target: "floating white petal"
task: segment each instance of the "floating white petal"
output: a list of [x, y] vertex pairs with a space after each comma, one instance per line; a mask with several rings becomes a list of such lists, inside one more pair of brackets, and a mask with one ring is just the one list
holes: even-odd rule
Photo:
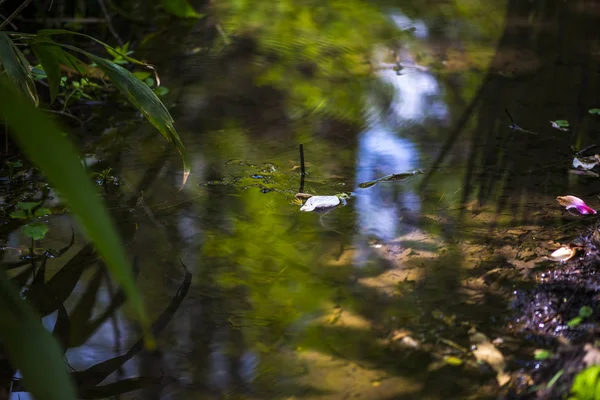
[[570, 259], [574, 257], [577, 251], [575, 248], [571, 248], [564, 246], [554, 251], [550, 256], [550, 258], [555, 261], [565, 261]]
[[336, 196], [313, 196], [307, 200], [305, 204], [300, 208], [300, 211], [310, 212], [311, 211], [317, 211], [331, 208], [336, 207], [341, 203], [340, 199]]

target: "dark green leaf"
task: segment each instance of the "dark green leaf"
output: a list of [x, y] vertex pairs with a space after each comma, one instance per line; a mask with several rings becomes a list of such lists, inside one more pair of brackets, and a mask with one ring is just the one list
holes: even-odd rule
[[44, 238], [48, 230], [48, 226], [42, 222], [33, 222], [28, 224], [23, 227], [23, 232], [26, 236], [31, 238], [35, 240], [40, 240]]
[[47, 76], [51, 101], [53, 103], [59, 91], [61, 77], [60, 64], [62, 62], [67, 58], [63, 49], [61, 48], [49, 38], [42, 36], [37, 36], [31, 44], [31, 47], [36, 56], [43, 67]]
[[24, 94], [36, 105], [38, 104], [38, 99], [35, 87], [35, 83], [30, 68], [29, 64], [20, 50], [16, 47], [12, 41], [4, 32], [0, 32], [0, 72], [4, 75]]
[[184, 174], [182, 184], [184, 186], [190, 171], [190, 165], [183, 145], [174, 127], [174, 121], [166, 107], [149, 87], [124, 68], [110, 61], [88, 53], [91, 60], [97, 64], [100, 69], [102, 69], [112, 82], [129, 100], [136, 108], [142, 112], [145, 116], [161, 133], [168, 140], [175, 146], [182, 156], [184, 167]]
[[18, 202], [16, 206], [17, 209], [30, 211], [37, 206], [41, 204], [41, 202]]
[[16, 219], [28, 219], [28, 217], [25, 211], [21, 210], [16, 210], [10, 214], [10, 217]]
[[146, 71], [135, 71], [137, 72], [133, 72], [133, 75], [142, 81], [150, 77], [151, 77], [152, 74], [150, 72]]
[[[106, 43], [91, 36], [84, 34], [63, 29], [42, 29], [37, 32], [37, 36], [42, 37], [40, 36], [67, 35], [74, 35], [84, 37], [95, 42], [100, 44], [105, 47], [106, 51], [110, 50], [112, 53], [117, 55], [130, 62], [147, 67], [154, 69], [153, 67], [148, 64], [136, 59], [131, 57], [124, 53], [119, 51]], [[81, 49], [71, 46], [60, 44], [62, 46], [89, 56], [89, 54]]]
[[87, 173], [82, 166], [78, 155], [72, 144], [64, 137], [54, 123], [25, 101], [7, 81], [0, 81], [0, 114], [7, 123], [14, 138], [28, 157], [45, 173], [51, 183], [61, 194], [68, 204], [72, 212], [78, 216], [88, 235], [94, 242], [116, 281], [121, 284], [137, 316], [140, 320], [150, 348], [154, 345], [143, 305], [135, 284], [131, 268], [118, 235], [102, 201], [91, 182]]
[[160, 97], [166, 95], [169, 91], [169, 89], [163, 86], [159, 86], [161, 87], [158, 87], [153, 90], [156, 95]]
[[25, 387], [32, 393], [33, 397], [39, 400], [75, 400], [76, 398], [74, 386], [67, 369], [57, 342], [47, 330], [42, 326], [40, 317], [36, 314], [26, 302], [20, 299], [18, 291], [10, 282], [4, 271], [0, 271], [0, 324], [0, 339], [3, 344], [3, 349], [8, 355], [12, 365], [20, 370], [24, 378]]
[[198, 18], [202, 16], [202, 15], [196, 12], [193, 7], [189, 4], [187, 0], [162, 0], [162, 4], [166, 11], [176, 16], [183, 18]]
[[593, 309], [591, 307], [587, 306], [583, 306], [579, 311], [579, 316], [582, 318], [586, 318], [590, 317], [593, 313]]
[[51, 215], [51, 211], [47, 208], [40, 208], [36, 210], [34, 214], [35, 217], [40, 217], [48, 215]]

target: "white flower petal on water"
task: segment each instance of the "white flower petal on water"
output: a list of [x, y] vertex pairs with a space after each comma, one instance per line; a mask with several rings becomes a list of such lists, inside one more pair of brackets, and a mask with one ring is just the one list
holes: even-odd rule
[[578, 158], [574, 158], [573, 161], [573, 167], [577, 169], [590, 170], [594, 168], [600, 161], [598, 158], [594, 156], [595, 157]]
[[300, 211], [310, 212], [311, 211], [317, 211], [336, 207], [340, 204], [341, 200], [336, 196], [313, 196], [307, 200], [305, 204], [300, 208]]
[[570, 259], [574, 257], [577, 251], [577, 249], [564, 246], [556, 250], [550, 255], [550, 259], [554, 261], [565, 261]]

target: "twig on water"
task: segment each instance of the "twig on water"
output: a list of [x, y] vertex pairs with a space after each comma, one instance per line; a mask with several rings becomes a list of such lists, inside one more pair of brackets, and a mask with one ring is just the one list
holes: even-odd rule
[[534, 134], [537, 135], [538, 133], [524, 129], [517, 125], [515, 121], [509, 112], [505, 107], [505, 111], [511, 121], [511, 125], [508, 127], [513, 130], [522, 132], [530, 134]]
[[600, 147], [600, 145], [596, 144], [591, 144], [576, 152], [575, 155], [579, 156], [584, 154], [588, 152], [589, 150]]
[[304, 153], [303, 144], [299, 144], [300, 159], [301, 165], [301, 181], [300, 186], [299, 193], [303, 193], [304, 189], [305, 179], [305, 172], [306, 174], [305, 168], [305, 164]]

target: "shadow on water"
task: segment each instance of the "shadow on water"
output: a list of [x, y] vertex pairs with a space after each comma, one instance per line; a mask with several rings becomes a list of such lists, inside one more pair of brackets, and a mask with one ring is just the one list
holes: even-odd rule
[[[102, 163], [114, 168], [124, 184], [107, 193], [131, 253], [138, 255], [139, 285], [160, 331], [161, 354], [140, 356], [135, 328], [119, 309], [123, 296], [101, 289], [105, 273], [96, 264], [91, 247], [86, 246], [50, 279], [44, 279], [44, 268], [25, 265], [13, 277], [23, 285], [30, 281], [28, 295], [46, 315], [55, 314], [54, 332], [68, 350], [83, 398], [100, 398], [152, 385], [143, 395], [149, 398], [382, 399], [498, 398], [502, 375], [530, 362], [537, 343], [513, 327], [515, 290], [526, 300], [532, 276], [555, 241], [566, 240], [571, 230], [585, 223], [559, 214], [554, 197], [568, 192], [588, 196], [598, 189], [587, 180], [567, 174], [572, 142], [579, 148], [591, 143], [597, 123], [586, 111], [597, 106], [597, 56], [589, 36], [598, 7], [587, 1], [546, 1], [438, 2], [433, 6], [413, 1], [401, 6], [388, 2], [338, 1], [310, 4], [281, 0], [274, 2], [223, 1], [213, 7], [214, 19], [201, 21], [202, 28], [214, 33], [207, 45], [193, 33], [163, 40], [174, 45], [167, 51], [187, 56], [163, 62], [176, 104], [174, 113], [194, 166], [188, 185], [179, 193], [179, 160], [156, 141], [125, 138], [123, 148], [102, 148]], [[300, 212], [294, 197], [300, 181], [299, 143], [303, 143], [306, 160], [305, 192], [316, 196], [353, 192], [348, 204], [323, 215]], [[505, 366], [498, 367], [478, 356], [472, 340], [475, 334], [485, 334], [504, 356]], [[422, 168], [426, 173], [361, 189], [360, 183]], [[551, 129], [549, 120], [568, 119], [573, 129], [568, 133]], [[189, 268], [175, 298], [171, 296], [182, 277], [174, 260], [180, 258]], [[521, 127], [536, 134], [511, 130], [505, 107]], [[71, 220], [57, 220], [55, 230], [64, 232]], [[77, 303], [70, 293], [81, 293]], [[119, 352], [108, 348], [118, 342]]]

